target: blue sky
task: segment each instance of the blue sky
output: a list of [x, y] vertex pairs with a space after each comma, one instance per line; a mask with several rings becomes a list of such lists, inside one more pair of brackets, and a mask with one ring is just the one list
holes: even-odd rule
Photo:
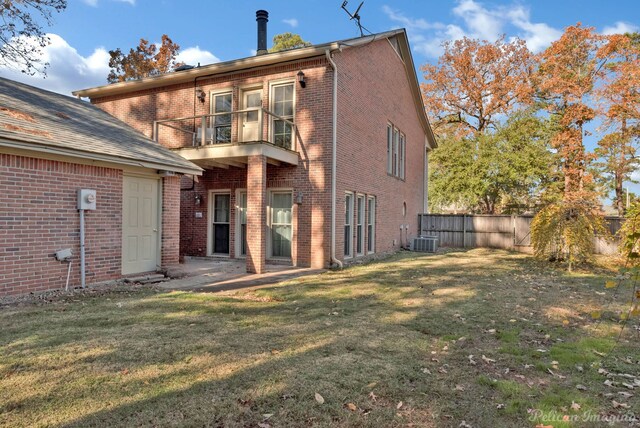
[[[340, 7], [342, 0], [306, 0], [297, 2], [273, 0], [200, 1], [174, 0], [69, 0], [67, 9], [54, 17], [55, 22], [47, 29], [53, 43], [43, 51], [43, 58], [50, 63], [46, 80], [41, 76], [28, 77], [0, 67], [0, 75], [69, 95], [72, 90], [105, 84], [108, 71], [108, 50], [118, 48], [126, 50], [136, 45], [142, 36], [155, 43], [164, 32], [182, 47], [181, 60], [191, 64], [205, 64], [253, 55], [256, 47], [255, 11], [263, 8], [270, 12], [269, 37], [287, 31], [299, 33], [305, 40], [320, 43], [359, 36], [357, 28]], [[408, 32], [416, 66], [437, 60], [442, 42], [465, 36], [493, 40], [503, 34], [524, 39], [533, 51], [541, 51], [560, 36], [564, 27], [580, 22], [603, 33], [611, 33], [640, 30], [640, 0], [502, 0], [496, 1], [474, 0], [395, 0], [366, 0], [360, 12], [363, 25], [373, 33], [405, 26]], [[352, 12], [360, 2], [351, 0], [347, 6]], [[587, 142], [588, 149], [593, 149], [596, 139]]]

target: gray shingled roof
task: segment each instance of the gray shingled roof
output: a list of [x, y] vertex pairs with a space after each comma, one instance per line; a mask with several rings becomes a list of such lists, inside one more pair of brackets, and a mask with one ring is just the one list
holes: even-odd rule
[[87, 102], [75, 99], [0, 77], [0, 140], [26, 143], [35, 150], [60, 149], [71, 151], [76, 155], [89, 157], [96, 155], [117, 163], [151, 166], [172, 171], [200, 174], [202, 170], [194, 164], [158, 144], [119, 120]]

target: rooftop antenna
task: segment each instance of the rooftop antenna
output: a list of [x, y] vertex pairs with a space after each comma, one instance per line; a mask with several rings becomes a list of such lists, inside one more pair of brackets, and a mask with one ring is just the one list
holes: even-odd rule
[[358, 26], [360, 32], [360, 36], [363, 37], [364, 35], [363, 31], [363, 27], [360, 22], [360, 18], [359, 12], [364, 3], [364, 1], [362, 1], [353, 14], [348, 11], [346, 7], [349, 1], [345, 0], [342, 4], [341, 8], [349, 15], [350, 19], [355, 21], [357, 26]]

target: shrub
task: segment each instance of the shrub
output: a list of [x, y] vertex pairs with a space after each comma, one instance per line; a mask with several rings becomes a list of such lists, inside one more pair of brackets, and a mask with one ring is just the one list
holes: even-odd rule
[[603, 217], [593, 205], [585, 201], [562, 201], [551, 203], [538, 212], [531, 223], [531, 239], [535, 256], [551, 260], [566, 261], [570, 271], [574, 263], [582, 263], [590, 260], [594, 249], [594, 236], [606, 234]]

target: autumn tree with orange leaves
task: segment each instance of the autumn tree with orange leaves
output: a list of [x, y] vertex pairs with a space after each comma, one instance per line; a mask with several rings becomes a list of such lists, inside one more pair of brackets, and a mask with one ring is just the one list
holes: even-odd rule
[[631, 175], [640, 165], [638, 157], [638, 145], [640, 137], [640, 43], [634, 43], [633, 35], [616, 35], [608, 36], [608, 41], [601, 51], [601, 55], [610, 58], [605, 69], [606, 73], [602, 83], [595, 91], [598, 100], [599, 110], [603, 120], [603, 127], [608, 132], [599, 142], [595, 152], [599, 159], [595, 164], [600, 174], [600, 181], [608, 191], [614, 190], [614, 204], [620, 216], [625, 214], [625, 206], [623, 185], [625, 181], [632, 181]]
[[510, 114], [516, 106], [530, 101], [533, 93], [530, 78], [535, 66], [534, 58], [524, 41], [517, 39], [507, 43], [503, 37], [492, 43], [466, 38], [444, 43], [444, 52], [436, 65], [427, 64], [422, 67], [425, 79], [422, 88], [425, 106], [437, 134], [452, 132], [459, 134], [477, 134], [497, 125], [500, 115]]
[[110, 58], [109, 62], [110, 72], [107, 78], [108, 82], [111, 83], [133, 80], [169, 72], [180, 64], [176, 63], [176, 57], [180, 49], [179, 45], [173, 42], [169, 36], [163, 33], [160, 46], [156, 46], [156, 44], [150, 44], [148, 40], [144, 39], [140, 39], [140, 43], [135, 49], [131, 48], [128, 54], [124, 55], [120, 48], [109, 51]]
[[560, 196], [539, 211], [531, 225], [532, 244], [536, 255], [568, 261], [569, 270], [574, 263], [587, 260], [592, 255], [594, 234], [603, 232], [604, 226], [597, 195], [589, 168], [594, 156], [586, 151], [583, 140], [586, 133], [585, 126], [596, 117], [596, 110], [592, 106], [594, 89], [598, 81], [604, 77], [605, 66], [610, 58], [606, 48], [607, 38], [596, 33], [594, 29], [577, 25], [566, 28], [563, 35], [540, 55], [540, 61], [535, 80], [539, 98], [546, 103], [548, 112], [557, 120], [559, 130], [550, 140], [559, 157], [563, 181]]

